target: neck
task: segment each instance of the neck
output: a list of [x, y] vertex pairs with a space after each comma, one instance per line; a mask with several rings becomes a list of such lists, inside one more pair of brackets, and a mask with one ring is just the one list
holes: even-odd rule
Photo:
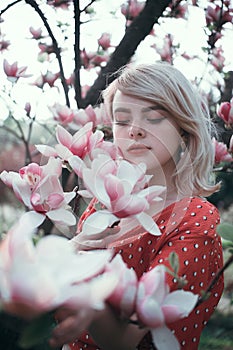
[[[162, 200], [158, 202], [155, 202], [155, 204], [151, 205], [150, 212], [158, 212], [162, 209], [175, 202], [184, 197], [184, 196], [179, 193], [172, 176], [175, 170], [175, 165], [171, 166], [171, 164], [168, 164], [170, 165], [159, 169], [153, 169], [153, 176], [150, 181], [149, 186], [156, 185], [164, 186], [165, 190], [161, 195]], [[152, 172], [149, 174], [152, 175]]]

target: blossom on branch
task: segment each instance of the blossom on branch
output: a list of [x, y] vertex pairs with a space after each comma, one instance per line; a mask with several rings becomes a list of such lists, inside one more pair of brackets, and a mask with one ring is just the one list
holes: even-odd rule
[[21, 77], [26, 78], [32, 76], [31, 74], [26, 74], [25, 72], [27, 68], [27, 66], [19, 67], [17, 62], [15, 62], [12, 64], [10, 64], [5, 58], [3, 62], [3, 67], [4, 71], [7, 76], [7, 79], [13, 83], [14, 83]]
[[191, 292], [182, 290], [178, 290], [170, 292], [169, 286], [166, 282], [166, 269], [164, 265], [159, 265], [143, 275], [140, 279], [137, 293], [136, 304], [136, 311], [139, 323], [147, 327], [149, 327], [151, 332], [153, 341], [157, 349], [162, 350], [168, 349], [179, 350], [180, 348], [179, 344], [176, 338], [167, 326], [167, 324], [174, 322], [182, 318], [187, 317], [194, 308], [198, 299], [198, 295], [196, 295]]
[[228, 151], [226, 144], [222, 142], [217, 141], [213, 136], [212, 141], [215, 151], [215, 164], [218, 164], [222, 162], [232, 162], [233, 160], [233, 159], [229, 152]]
[[47, 217], [56, 224], [71, 226], [75, 225], [76, 219], [73, 213], [72, 213], [68, 204], [75, 196], [76, 192], [64, 192], [58, 176], [61, 176], [62, 163], [60, 159], [51, 158], [45, 166], [40, 166], [36, 163], [32, 163], [27, 166], [20, 169], [18, 173], [11, 171], [10, 172], [4, 171], [0, 174], [0, 178], [8, 187], [12, 188], [16, 196], [26, 207], [32, 211], [31, 214], [33, 218], [37, 218], [37, 226], [39, 226], [45, 219]]
[[78, 176], [82, 176], [82, 169], [86, 167], [94, 158], [96, 154], [103, 153], [109, 153], [114, 159], [116, 156], [117, 150], [116, 146], [112, 142], [104, 141], [104, 133], [99, 130], [93, 131], [93, 123], [89, 122], [80, 129], [72, 136], [66, 129], [59, 125], [57, 126], [56, 131], [56, 135], [58, 142], [54, 147], [49, 146], [45, 145], [36, 145], [36, 147], [40, 153], [47, 157], [58, 157], [62, 159], [66, 165], [68, 162], [74, 170]]
[[82, 233], [89, 235], [98, 233], [111, 226], [120, 219], [128, 217], [134, 217], [150, 233], [156, 235], [162, 234], [152, 217], [145, 212], [149, 209], [150, 204], [161, 199], [159, 196], [164, 190], [164, 186], [148, 186], [148, 182], [151, 177], [146, 174], [146, 166], [142, 162], [138, 167], [125, 160], [115, 161], [107, 154], [101, 154], [92, 161], [91, 166], [82, 169], [82, 178], [86, 190], [78, 192], [85, 197], [94, 197], [98, 199], [103, 208], [90, 215], [85, 221], [82, 228]]
[[117, 254], [112, 261], [108, 263], [105, 270], [115, 274], [119, 277], [119, 281], [117, 285], [107, 300], [111, 305], [111, 306], [115, 307], [122, 317], [130, 317], [135, 310], [135, 305], [136, 297], [138, 282], [137, 276], [134, 270], [128, 268], [126, 264], [123, 260], [121, 255]]
[[226, 127], [230, 127], [233, 126], [233, 98], [229, 101], [231, 102], [222, 102], [219, 106], [218, 111], [217, 109], [217, 114], [225, 123]]
[[80, 254], [76, 254], [69, 240], [64, 237], [53, 235], [43, 237], [35, 244], [33, 243], [34, 231], [35, 227], [30, 215], [26, 213], [21, 218], [19, 222], [7, 233], [6, 238], [0, 243], [0, 302], [3, 310], [9, 313], [25, 319], [31, 319], [37, 317], [43, 313], [55, 310], [59, 306], [63, 305], [67, 306], [71, 305], [80, 308], [91, 308], [100, 309], [104, 307], [104, 301], [112, 292], [118, 281], [118, 277], [105, 271], [105, 267], [112, 255], [111, 251], [101, 250]]

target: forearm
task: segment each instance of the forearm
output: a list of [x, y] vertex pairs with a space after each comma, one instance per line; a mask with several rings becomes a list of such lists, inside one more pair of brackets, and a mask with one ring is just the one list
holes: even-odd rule
[[95, 318], [89, 327], [89, 331], [93, 339], [98, 346], [103, 350], [134, 350], [139, 342], [148, 331], [149, 330], [144, 329], [140, 329], [137, 325], [131, 324], [126, 320], [124, 320], [117, 315], [109, 305], [106, 305], [106, 309], [97, 313]]

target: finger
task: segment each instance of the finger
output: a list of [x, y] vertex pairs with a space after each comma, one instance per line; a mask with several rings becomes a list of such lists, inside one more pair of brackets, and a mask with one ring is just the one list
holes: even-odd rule
[[57, 325], [54, 329], [52, 333], [52, 335], [49, 341], [49, 343], [52, 347], [56, 347], [61, 346], [66, 343], [71, 342], [77, 338], [83, 331], [83, 330], [82, 326], [79, 330], [79, 325], [75, 317], [73, 316], [67, 318]]

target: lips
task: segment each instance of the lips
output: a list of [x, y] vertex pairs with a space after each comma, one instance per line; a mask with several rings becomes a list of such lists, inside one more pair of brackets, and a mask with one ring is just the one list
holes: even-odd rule
[[152, 148], [143, 144], [133, 144], [129, 146], [127, 150], [128, 151], [142, 151], [149, 150]]

